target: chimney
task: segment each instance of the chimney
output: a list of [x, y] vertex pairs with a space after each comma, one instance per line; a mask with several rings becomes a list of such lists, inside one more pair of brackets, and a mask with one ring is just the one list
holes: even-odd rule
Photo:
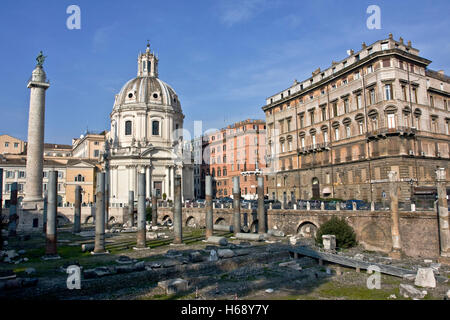
[[408, 43], [408, 47], [411, 47], [412, 45], [411, 40], [409, 40]]
[[365, 42], [363, 42], [362, 45], [362, 49], [366, 49], [367, 46]]
[[402, 44], [404, 44], [404, 40], [401, 36], [399, 39], [400, 44], [404, 45]]
[[389, 39], [392, 40], [393, 38], [393, 34], [391, 33], [389, 33]]

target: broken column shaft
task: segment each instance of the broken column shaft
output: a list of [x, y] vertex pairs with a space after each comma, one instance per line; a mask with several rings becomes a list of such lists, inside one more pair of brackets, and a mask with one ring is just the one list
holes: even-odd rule
[[128, 208], [128, 222], [130, 227], [133, 227], [134, 225], [134, 191], [129, 191]]
[[206, 218], [206, 238], [213, 236], [213, 218], [212, 197], [212, 180], [210, 175], [205, 176], [205, 196]]
[[146, 190], [146, 177], [145, 173], [138, 173], [138, 203], [137, 226], [137, 248], [146, 248], [146, 200], [145, 196]]
[[43, 232], [45, 235], [47, 226], [47, 221], [48, 203], [48, 191], [46, 191], [44, 192], [43, 207]]
[[77, 233], [81, 232], [81, 194], [82, 190], [81, 186], [77, 185], [75, 189], [75, 201], [74, 212], [74, 216], [73, 233]]
[[18, 217], [17, 212], [17, 200], [18, 186], [17, 182], [15, 182], [11, 184], [10, 202], [8, 230], [9, 236], [16, 236], [17, 220]]
[[241, 194], [240, 189], [240, 183], [239, 176], [235, 176], [234, 178], [233, 176], [233, 229], [235, 234], [240, 233], [241, 229], [241, 225], [240, 206], [240, 198]]
[[152, 206], [152, 226], [157, 226], [158, 213], [157, 202], [157, 195], [156, 190], [155, 188], [152, 192], [152, 196], [151, 200]]
[[258, 176], [257, 179], [257, 184], [258, 206], [258, 233], [261, 234], [267, 233], [267, 226], [265, 210], [264, 199], [264, 177], [262, 176]]
[[96, 205], [95, 234], [95, 242], [94, 253], [106, 253], [105, 246], [105, 204], [104, 200], [105, 190], [105, 173], [100, 171], [97, 175]]
[[57, 255], [57, 193], [58, 175], [57, 171], [51, 170], [48, 174], [48, 199], [47, 216], [46, 239], [46, 249], [45, 254], [49, 256]]
[[450, 240], [449, 221], [448, 206], [446, 186], [446, 172], [445, 168], [440, 168], [436, 170], [438, 201], [439, 227], [440, 251], [440, 255], [443, 257], [450, 257]]
[[174, 219], [173, 223], [174, 231], [174, 244], [181, 244], [182, 242], [182, 211], [181, 188], [181, 177], [180, 175], [176, 175], [174, 183]]
[[401, 243], [399, 222], [398, 201], [398, 178], [397, 172], [393, 171], [388, 172], [389, 182], [390, 201], [391, 221], [392, 248], [391, 257], [397, 259], [401, 259]]

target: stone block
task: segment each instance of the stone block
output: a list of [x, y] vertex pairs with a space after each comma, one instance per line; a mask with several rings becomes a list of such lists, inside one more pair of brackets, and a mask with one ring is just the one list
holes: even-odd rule
[[336, 248], [336, 236], [334, 235], [322, 235], [322, 240], [324, 249], [327, 250], [335, 250]]
[[203, 257], [201, 253], [197, 251], [196, 251], [189, 253], [189, 260], [193, 263], [201, 262], [203, 261]]
[[184, 291], [188, 290], [188, 281], [185, 280], [180, 278], [175, 278], [177, 279], [172, 279], [158, 282], [158, 287], [159, 287], [163, 288], [166, 292], [166, 294], [175, 294]]
[[285, 237], [285, 233], [283, 231], [274, 229], [271, 229], [267, 231], [268, 235], [276, 237]]
[[414, 284], [417, 286], [423, 287], [434, 288], [436, 287], [436, 281], [433, 270], [432, 268], [419, 268], [417, 272], [417, 273]]
[[234, 256], [235, 255], [233, 251], [229, 249], [219, 249], [217, 252], [219, 258], [230, 258]]
[[206, 242], [209, 243], [218, 245], [222, 246], [226, 246], [228, 243], [228, 241], [225, 237], [211, 236], [207, 238]]
[[426, 295], [427, 294], [417, 289], [410, 285], [406, 284], [400, 284], [400, 293], [403, 297], [408, 298], [417, 299], [421, 299], [425, 297]]

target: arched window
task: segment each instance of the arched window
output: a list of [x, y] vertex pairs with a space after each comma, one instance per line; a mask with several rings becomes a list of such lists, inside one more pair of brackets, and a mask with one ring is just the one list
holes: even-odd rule
[[85, 180], [85, 178], [80, 174], [76, 176], [75, 177], [75, 182], [84, 182]]
[[159, 132], [159, 121], [153, 121], [152, 124], [152, 135], [157, 135], [161, 134]]
[[132, 133], [132, 121], [129, 120], [125, 122], [125, 135], [131, 135]]

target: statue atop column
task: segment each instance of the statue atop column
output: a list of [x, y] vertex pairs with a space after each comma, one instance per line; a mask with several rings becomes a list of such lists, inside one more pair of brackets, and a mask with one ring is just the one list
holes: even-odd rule
[[39, 67], [42, 67], [44, 63], [46, 58], [48, 57], [46, 56], [44, 56], [42, 51], [40, 51], [40, 52], [36, 59], [37, 63], [38, 68]]

